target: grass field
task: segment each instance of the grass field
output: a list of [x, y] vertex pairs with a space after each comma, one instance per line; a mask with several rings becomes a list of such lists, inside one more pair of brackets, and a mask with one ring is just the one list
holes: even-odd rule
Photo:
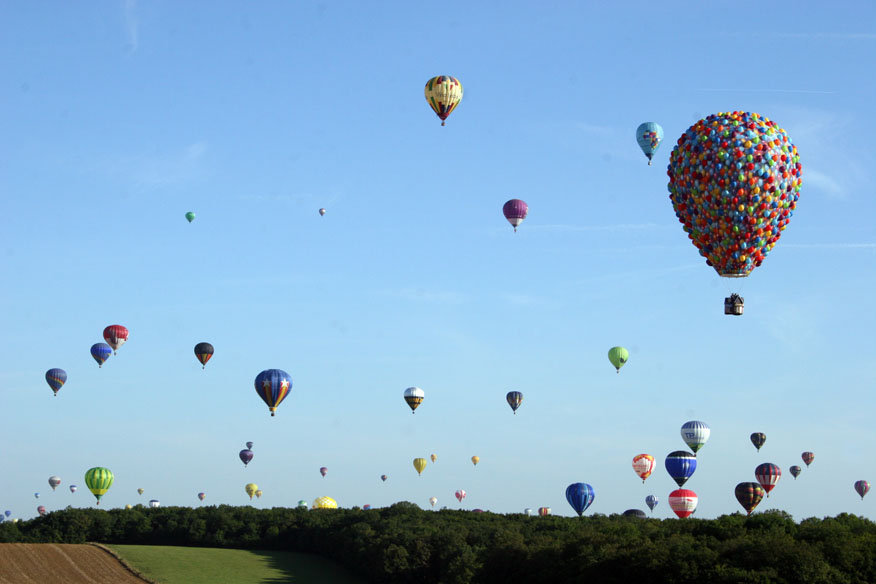
[[318, 583], [361, 584], [362, 580], [334, 563], [315, 555], [276, 551], [250, 551], [225, 549], [159, 546], [115, 545], [109, 546], [133, 567], [144, 575], [163, 584], [269, 584], [292, 583], [299, 584]]

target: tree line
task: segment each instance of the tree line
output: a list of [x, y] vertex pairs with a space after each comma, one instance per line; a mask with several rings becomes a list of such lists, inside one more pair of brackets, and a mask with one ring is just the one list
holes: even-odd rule
[[738, 513], [713, 519], [641, 519], [619, 515], [572, 518], [556, 516], [536, 517], [450, 510], [426, 511], [411, 503], [401, 502], [386, 508], [365, 511], [361, 509], [313, 510], [285, 508], [261, 509], [223, 505], [194, 508], [174, 507], [99, 510], [68, 507], [28, 521], [0, 523], [0, 543], [87, 543], [162, 545], [286, 550], [327, 556], [370, 582], [471, 583], [597, 582], [602, 583], [811, 583], [851, 584], [876, 582], [876, 523], [854, 515], [806, 519], [798, 523], [782, 511], [768, 511], [747, 517]]

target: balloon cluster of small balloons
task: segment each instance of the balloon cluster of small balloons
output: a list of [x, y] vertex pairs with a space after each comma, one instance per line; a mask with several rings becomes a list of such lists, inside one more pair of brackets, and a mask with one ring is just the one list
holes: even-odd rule
[[722, 277], [744, 277], [761, 264], [781, 235], [795, 209], [801, 185], [801, 166], [796, 148], [783, 130], [767, 118], [756, 113], [736, 111], [710, 115], [691, 126], [679, 139], [671, 154], [668, 168], [670, 197], [677, 217], [700, 253]]

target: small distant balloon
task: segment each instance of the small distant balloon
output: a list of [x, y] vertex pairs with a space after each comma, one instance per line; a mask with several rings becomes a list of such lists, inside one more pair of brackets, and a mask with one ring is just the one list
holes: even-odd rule
[[616, 367], [616, 372], [619, 373], [619, 370], [625, 365], [629, 358], [629, 353], [627, 349], [621, 346], [615, 346], [608, 350], [608, 357], [612, 365]]
[[44, 516], [47, 512], [46, 507], [41, 505], [37, 507], [37, 510], [40, 516]]
[[437, 460], [437, 455], [435, 454], [431, 454], [430, 457], [432, 462], [435, 463]]
[[455, 492], [455, 496], [461, 504], [462, 500], [466, 497], [466, 491], [462, 489], [460, 489]]
[[214, 349], [213, 345], [207, 342], [199, 342], [194, 348], [194, 352], [198, 360], [202, 365], [202, 369], [205, 369], [206, 364], [210, 360], [214, 353]]
[[526, 202], [520, 199], [510, 199], [503, 206], [503, 213], [507, 221], [513, 226], [515, 233], [517, 228], [528, 215], [528, 206]]
[[861, 498], [862, 502], [867, 493], [869, 492], [870, 488], [870, 483], [865, 480], [859, 480], [854, 483], [854, 488], [857, 493]]
[[633, 517], [639, 519], [645, 519], [647, 516], [645, 512], [639, 509], [629, 509], [624, 511], [622, 515], [626, 517]]
[[385, 474], [384, 474], [380, 477], [383, 482], [385, 482], [387, 480], [388, 476]]
[[39, 492], [35, 492], [34, 495], [34, 497], [38, 499], [39, 497], [40, 499], [40, 494]]
[[103, 334], [106, 343], [113, 349], [113, 353], [116, 354], [117, 350], [128, 340], [129, 332], [127, 328], [121, 325], [109, 325], [104, 329]]
[[6, 510], [5, 509], [4, 514], [7, 518], [11, 516], [12, 515], [12, 511], [10, 510]]
[[305, 500], [299, 500], [297, 506], [300, 509], [308, 509], [309, 507], [309, 503]]
[[659, 501], [658, 497], [654, 495], [648, 495], [645, 499], [646, 504], [652, 512], [654, 508], [658, 505]]
[[57, 486], [59, 486], [62, 482], [60, 477], [56, 476], [50, 476], [48, 480], [48, 483], [51, 487], [53, 491], [55, 491]]
[[78, 489], [78, 486], [76, 485], [71, 484], [69, 487], [69, 489], [71, 493], [75, 493]]
[[451, 76], [439, 75], [428, 80], [425, 86], [425, 97], [429, 105], [439, 118], [442, 120], [441, 125], [444, 126], [446, 119], [455, 109], [461, 101], [463, 94], [463, 89], [459, 80]]
[[531, 508], [525, 508], [524, 510], [524, 514], [528, 516], [532, 516], [534, 514], [534, 510]]
[[427, 463], [425, 458], [415, 458], [413, 461], [413, 465], [420, 476], [422, 472], [426, 467]]
[[423, 402], [425, 395], [423, 389], [413, 386], [415, 387], [410, 387], [405, 390], [403, 395], [404, 399], [414, 414], [418, 406]]
[[758, 452], [764, 444], [766, 440], [766, 434], [759, 432], [750, 434], [750, 439], [752, 443], [756, 448]]
[[327, 475], [328, 469], [327, 467], [321, 467], [319, 470], [319, 471], [323, 478], [324, 477]]
[[144, 491], [144, 489], [142, 488], [138, 488], [137, 491], [139, 495], [142, 495]]
[[802, 472], [802, 468], [800, 466], [794, 465], [789, 468], [789, 471], [796, 481], [796, 479]]
[[755, 472], [755, 477], [760, 485], [762, 486], [768, 497], [771, 491], [776, 485], [782, 476], [781, 469], [776, 465], [772, 463], [764, 463], [756, 467]]
[[255, 491], [255, 494], [256, 498], [260, 498], [262, 496], [263, 492], [261, 489], [259, 489]]
[[282, 370], [276, 369], [269, 369], [259, 373], [255, 379], [254, 384], [256, 392], [269, 408], [272, 418], [277, 408], [291, 391], [293, 383], [289, 374]]
[[206, 497], [205, 493], [204, 492], [200, 492], [197, 496], [200, 501], [203, 501]]
[[506, 396], [506, 400], [509, 405], [516, 416], [516, 410], [521, 406], [523, 399], [523, 394], [518, 391], [509, 391]]
[[708, 425], [700, 421], [687, 421], [681, 428], [680, 432], [684, 441], [691, 449], [695, 453], [705, 445], [709, 438], [710, 434], [710, 429]]
[[326, 209], [324, 208], [320, 208], [319, 210], [319, 214], [320, 216], [324, 216], [326, 213]]
[[45, 380], [53, 391], [53, 395], [57, 395], [58, 392], [65, 383], [67, 379], [67, 374], [63, 369], [57, 368], [51, 368], [45, 374]]
[[246, 448], [251, 450], [254, 444], [254, 443], [250, 441], [249, 441], [247, 442], [246, 443]]
[[254, 483], [249, 483], [245, 485], [245, 492], [249, 497], [251, 501], [253, 497], [258, 489], [258, 485]]
[[586, 483], [580, 483], [569, 484], [566, 490], [566, 499], [580, 517], [592, 503], [595, 498], [595, 493], [593, 487]]
[[313, 509], [337, 509], [338, 507], [337, 502], [330, 497], [324, 496], [316, 499], [313, 504]]
[[652, 163], [652, 159], [654, 154], [657, 150], [663, 138], [663, 130], [661, 126], [654, 122], [644, 122], [637, 127], [636, 134], [636, 138], [639, 146], [647, 157], [649, 167]]
[[815, 457], [814, 453], [807, 451], [802, 453], [801, 457], [807, 467], [813, 462]]
[[538, 510], [538, 515], [541, 516], [547, 516], [551, 514], [551, 508], [549, 507], [540, 507]]
[[253, 460], [254, 454], [250, 449], [244, 449], [239, 452], [239, 456], [240, 460], [244, 463], [245, 467]]
[[153, 499], [149, 501], [149, 506], [152, 508], [159, 508], [160, 506], [160, 501], [156, 499]]
[[697, 463], [696, 455], [686, 451], [674, 451], [665, 458], [665, 466], [668, 473], [678, 485], [680, 488], [692, 476], [696, 469]]
[[669, 493], [668, 503], [673, 512], [680, 518], [687, 518], [694, 512], [697, 506], [698, 500], [696, 493], [688, 489], [678, 489]]
[[478, 463], [480, 459], [479, 456], [472, 456], [471, 459], [472, 463], [476, 466]]
[[99, 367], [112, 355], [112, 349], [107, 343], [97, 343], [91, 346], [90, 352], [93, 358], [98, 363]]
[[437, 497], [432, 496], [432, 497], [429, 498], [430, 505], [433, 507], [437, 504], [438, 500]]
[[632, 458], [632, 466], [635, 473], [641, 478], [643, 483], [652, 473], [656, 465], [655, 458], [649, 454], [638, 454]]
[[371, 510], [372, 506], [371, 504], [367, 504], [363, 505], [363, 510], [367, 511], [370, 510]]
[[188, 211], [190, 212], [185, 213], [185, 217], [190, 224], [194, 220], [196, 216], [194, 212]]
[[749, 516], [752, 512], [761, 501], [764, 496], [765, 491], [761, 485], [755, 482], [744, 482], [738, 484], [735, 488], [735, 497], [742, 507], [746, 510]]

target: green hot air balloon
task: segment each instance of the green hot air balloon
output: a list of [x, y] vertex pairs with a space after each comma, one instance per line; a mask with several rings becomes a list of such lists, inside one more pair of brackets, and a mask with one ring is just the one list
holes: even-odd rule
[[114, 480], [114, 475], [109, 469], [101, 467], [94, 467], [85, 472], [85, 481], [86, 485], [95, 496], [99, 505], [100, 499], [108, 490], [111, 486]]
[[620, 368], [629, 360], [629, 353], [627, 349], [620, 346], [614, 346], [608, 352], [608, 358], [619, 374]]
[[196, 216], [194, 212], [188, 211], [185, 215], [185, 217], [188, 221], [190, 223], [194, 220]]

